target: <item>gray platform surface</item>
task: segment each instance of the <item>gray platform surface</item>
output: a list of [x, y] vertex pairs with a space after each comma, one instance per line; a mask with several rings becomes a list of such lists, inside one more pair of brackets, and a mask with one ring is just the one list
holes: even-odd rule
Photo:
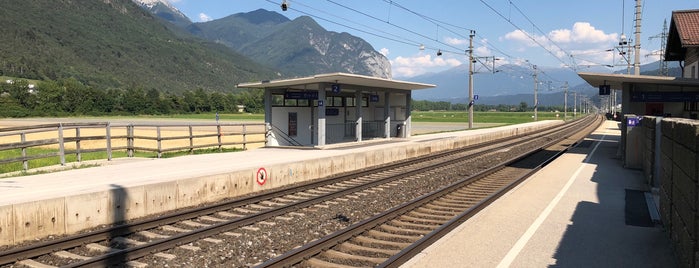
[[668, 236], [660, 226], [644, 227], [625, 224], [626, 189], [647, 191], [641, 171], [624, 169], [616, 153], [621, 134], [616, 121], [607, 121], [587, 139], [595, 141], [572, 149], [500, 199], [414, 258], [402, 267], [656, 267], [677, 267]]

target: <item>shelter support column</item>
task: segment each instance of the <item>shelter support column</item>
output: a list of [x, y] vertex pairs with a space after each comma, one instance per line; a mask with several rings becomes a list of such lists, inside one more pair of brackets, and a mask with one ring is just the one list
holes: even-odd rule
[[362, 105], [362, 92], [358, 89], [355, 94], [355, 110], [356, 116], [355, 137], [357, 142], [362, 141], [362, 132], [363, 130], [362, 126], [363, 122]]
[[272, 119], [272, 91], [268, 89], [266, 89], [264, 94], [265, 116], [265, 122], [269, 129], [267, 129], [269, 135], [266, 138], [266, 146], [272, 146], [275, 142], [272, 140], [276, 138], [273, 134]]
[[391, 124], [390, 109], [390, 92], [386, 91], [384, 93], [384, 138], [390, 138], [391, 129], [390, 128]]
[[318, 107], [317, 114], [318, 112], [317, 131], [317, 135], [318, 139], [317, 144], [319, 146], [324, 146], [326, 141], [326, 112], [325, 114], [326, 108], [325, 104], [326, 97], [326, 93], [325, 89], [327, 84], [321, 84], [319, 89], [318, 96]]
[[404, 126], [405, 136], [403, 137], [407, 138], [411, 137], [411, 131], [412, 127], [411, 118], [411, 109], [412, 111], [411, 104], [411, 95], [412, 91], [407, 91], [406, 93], [405, 102], [406, 100], [405, 109], [405, 121]]

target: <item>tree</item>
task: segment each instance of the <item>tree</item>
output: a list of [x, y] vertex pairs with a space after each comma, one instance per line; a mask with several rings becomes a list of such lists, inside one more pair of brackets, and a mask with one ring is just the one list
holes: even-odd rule
[[522, 101], [519, 106], [519, 111], [522, 112], [527, 111], [528, 107], [528, 104], [526, 102]]
[[29, 109], [33, 108], [32, 98], [33, 98], [30, 92], [29, 85], [28, 81], [23, 79], [14, 80], [14, 81], [5, 87], [6, 89], [12, 99], [13, 99], [20, 105], [24, 107]]

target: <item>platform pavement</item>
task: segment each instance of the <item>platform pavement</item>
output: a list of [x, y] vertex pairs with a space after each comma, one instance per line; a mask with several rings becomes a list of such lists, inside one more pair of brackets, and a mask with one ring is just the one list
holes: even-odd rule
[[627, 225], [625, 217], [626, 203], [626, 189], [648, 191], [641, 172], [624, 168], [616, 154], [621, 132], [616, 121], [607, 121], [586, 139], [593, 143], [573, 148], [459, 227], [405, 264], [404, 268], [429, 267], [659, 267], [678, 267], [668, 237], [660, 225], [645, 227]]
[[408, 139], [393, 138], [389, 140], [381, 139], [363, 141], [362, 143], [349, 143], [328, 145], [321, 150], [300, 150], [280, 148], [262, 148], [241, 152], [195, 155], [161, 159], [130, 158], [116, 159], [106, 165], [26, 176], [0, 178], [0, 206], [96, 192], [113, 190], [116, 185], [121, 188], [152, 184], [191, 178], [212, 176], [238, 170], [251, 170], [250, 178], [254, 176], [253, 172], [259, 168], [281, 163], [300, 162], [317, 159], [325, 160], [345, 155], [356, 154], [370, 150], [385, 150], [403, 144], [413, 143], [422, 145], [429, 141], [455, 139], [460, 137], [481, 136], [490, 136], [499, 131], [551, 126], [562, 123], [562, 121], [553, 120], [547, 121], [543, 121], [465, 131], [447, 132], [415, 136]]

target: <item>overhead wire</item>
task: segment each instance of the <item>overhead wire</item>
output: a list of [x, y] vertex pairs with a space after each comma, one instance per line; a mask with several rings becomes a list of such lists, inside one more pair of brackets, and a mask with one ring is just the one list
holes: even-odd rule
[[[465, 51], [460, 48], [399, 25], [390, 21], [390, 13], [387, 21], [333, 0], [325, 0], [331, 3], [354, 12], [399, 29], [431, 41], [456, 50], [451, 52], [451, 50], [425, 46], [424, 43], [405, 37], [359, 23], [350, 19], [339, 17], [335, 14], [330, 14], [324, 11], [296, 1], [296, 4], [315, 11], [316, 12], [332, 15], [334, 19], [329, 19], [292, 7], [287, 8], [296, 12], [343, 27], [384, 39], [412, 46], [424, 46], [425, 49], [430, 49], [445, 53], [449, 53], [463, 55]], [[414, 11], [392, 0], [383, 0], [384, 2], [413, 14], [433, 24], [446, 30], [455, 35], [465, 38], [465, 36], [449, 28], [449, 27], [471, 31], [472, 29], [451, 24], [425, 15]], [[477, 34], [480, 37], [486, 48], [491, 49], [514, 61], [521, 61], [486, 41], [488, 40]], [[511, 22], [510, 23], [543, 48], [546, 48], [518, 26]], [[364, 27], [360, 28], [338, 22], [337, 18]], [[509, 20], [486, 3], [481, 0], [488, 7], [505, 20]], [[550, 51], [546, 50], [562, 63], [567, 64]], [[555, 80], [539, 69], [539, 73], [544, 76], [548, 76], [551, 80]], [[268, 2], [279, 6], [279, 3], [271, 0], [265, 0]], [[473, 58], [479, 58], [475, 54]], [[523, 12], [517, 8], [521, 14]], [[527, 60], [530, 67], [532, 66]], [[514, 70], [514, 68], [509, 69]]]
[[[561, 51], [565, 53], [567, 55], [571, 55], [571, 53], [569, 53], [564, 49], [562, 48], [555, 42], [545, 33], [525, 14], [521, 10], [518, 6], [511, 1], [509, 1], [510, 5], [514, 7], [528, 22], [532, 24], [532, 26], [542, 34], [549, 42], [555, 46]], [[557, 59], [558, 57], [554, 55]]]
[[569, 64], [561, 59], [554, 53], [532, 36], [526, 31], [506, 17], [486, 2], [484, 0], [480, 0], [480, 2], [490, 9], [504, 20], [511, 24], [511, 25], [524, 34], [535, 43], [550, 54], [556, 59], [562, 63], [569, 68], [573, 69], [574, 70]]
[[[333, 0], [326, 0], [326, 1], [344, 8], [365, 16], [370, 18], [387, 24], [402, 30], [432, 41], [436, 42], [447, 47], [449, 47], [458, 51], [461, 49], [450, 44], [445, 43], [437, 39], [431, 39], [433, 38], [415, 31], [391, 22], [388, 20], [383, 20], [377, 17], [358, 10]], [[462, 54], [465, 52], [457, 52], [446, 50], [441, 50], [442, 52], [446, 52], [458, 54]]]
[[[391, 38], [374, 33], [358, 28], [343, 24], [333, 20], [328, 19], [309, 13], [292, 7], [288, 7], [289, 10], [293, 10], [302, 14], [318, 19], [334, 24], [354, 30], [360, 32], [368, 34], [377, 37], [396, 42], [414, 46], [418, 44], [415, 43], [409, 43], [408, 41], [400, 40], [393, 38]], [[264, 0], [268, 2], [276, 5], [277, 3], [271, 0]]]

